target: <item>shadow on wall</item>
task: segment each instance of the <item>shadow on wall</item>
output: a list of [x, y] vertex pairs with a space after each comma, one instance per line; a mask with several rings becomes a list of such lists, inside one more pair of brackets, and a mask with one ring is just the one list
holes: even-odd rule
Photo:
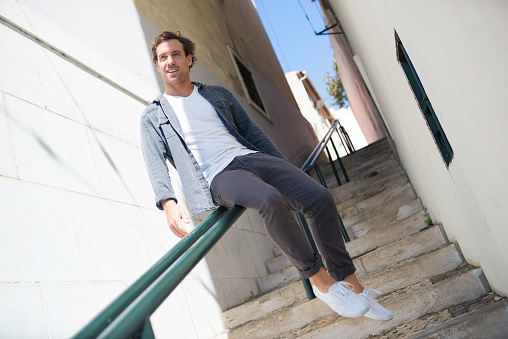
[[[151, 44], [156, 36], [164, 30], [168, 29], [160, 29], [156, 26], [148, 19], [138, 11], [139, 22], [142, 29], [143, 34], [145, 38], [146, 50], [150, 57], [150, 61], [152, 59], [151, 48]], [[161, 93], [164, 92], [165, 88], [164, 82], [161, 77], [157, 70], [155, 65], [152, 63], [153, 67], [152, 67], [155, 80], [156, 79], [159, 86], [159, 90]]]

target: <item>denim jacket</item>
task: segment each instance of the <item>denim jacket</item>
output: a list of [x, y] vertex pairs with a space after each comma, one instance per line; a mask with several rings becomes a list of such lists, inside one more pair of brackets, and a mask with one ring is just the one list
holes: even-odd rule
[[[195, 158], [184, 141], [182, 129], [175, 113], [166, 98], [161, 93], [145, 110], [141, 117], [141, 146], [150, 181], [155, 194], [156, 206], [162, 209], [161, 203], [165, 200], [170, 199], [177, 201], [170, 179], [166, 162], [166, 158], [175, 167], [180, 177], [184, 191], [192, 215], [215, 209], [215, 205], [205, 178]], [[270, 139], [264, 132], [248, 115], [231, 93], [223, 87], [206, 85], [193, 82], [198, 88], [199, 93], [212, 104], [221, 120], [227, 129], [241, 144], [250, 149], [285, 159], [284, 155], [278, 151]]]

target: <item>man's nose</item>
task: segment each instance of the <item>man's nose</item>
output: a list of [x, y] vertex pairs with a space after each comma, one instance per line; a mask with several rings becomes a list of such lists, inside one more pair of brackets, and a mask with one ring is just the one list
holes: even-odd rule
[[168, 57], [167, 62], [168, 65], [174, 65], [175, 63], [174, 59], [172, 57]]

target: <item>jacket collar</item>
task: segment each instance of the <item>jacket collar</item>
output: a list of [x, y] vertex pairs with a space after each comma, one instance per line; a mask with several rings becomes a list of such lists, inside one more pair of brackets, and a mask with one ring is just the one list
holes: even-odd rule
[[[163, 96], [164, 92], [162, 92], [151, 102], [158, 105], [161, 101], [161, 98], [165, 97]], [[197, 86], [199, 91], [204, 85], [202, 83], [196, 82], [191, 82], [192, 84]]]
[[176, 115], [176, 114], [166, 98], [165, 98], [162, 93], [152, 102], [160, 108], [156, 110], [156, 115], [158, 124], [161, 125], [165, 124], [169, 122], [172, 127], [180, 136], [183, 140], [183, 132], [180, 124]]
[[[156, 113], [158, 124], [161, 125], [169, 122], [173, 128], [180, 136], [183, 141], [183, 132], [180, 124], [176, 115], [176, 114], [166, 98], [164, 97], [164, 93], [160, 93], [152, 103], [162, 108], [157, 110], [157, 115]], [[192, 84], [198, 87], [199, 91], [204, 85], [198, 82], [192, 82]]]

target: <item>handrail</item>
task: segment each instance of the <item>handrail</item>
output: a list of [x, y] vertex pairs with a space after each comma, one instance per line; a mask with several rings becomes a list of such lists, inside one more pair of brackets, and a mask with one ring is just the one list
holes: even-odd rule
[[97, 338], [127, 338], [131, 335], [142, 328], [149, 317], [169, 295], [195, 266], [221, 238], [246, 209], [243, 207], [235, 206], [210, 228], [206, 235], [196, 242], [194, 246], [169, 268], [151, 285], [112, 322]]
[[118, 297], [112, 302], [100, 313], [95, 317], [80, 331], [72, 338], [78, 339], [93, 338], [98, 336], [111, 322], [115, 318], [133, 301], [144, 291], [187, 250], [228, 211], [225, 207], [220, 207], [204, 220], [182, 240], [177, 243], [174, 247]]
[[[337, 156], [337, 159], [347, 182], [349, 182], [349, 178], [341, 160], [334, 142], [331, 138], [335, 130], [340, 138], [341, 142], [346, 150], [347, 152], [346, 146], [337, 128], [339, 124], [341, 131], [343, 128], [337, 118], [333, 123], [325, 135], [316, 146], [309, 157], [302, 166], [300, 169], [310, 175], [310, 171], [314, 168], [322, 185], [327, 188], [325, 180], [316, 162], [321, 155], [324, 149], [326, 149], [329, 160], [331, 166], [338, 184], [338, 186], [341, 186], [341, 182], [331, 156], [327, 145], [330, 141]], [[313, 251], [318, 252], [317, 247], [308, 226], [304, 216], [300, 212], [296, 212], [297, 220]], [[302, 282], [309, 300], [315, 299], [315, 297], [309, 280], [302, 276]], [[339, 213], [337, 215], [341, 232], [345, 242], [349, 242], [350, 239]], [[352, 143], [350, 149], [352, 149]]]
[[332, 134], [338, 123], [338, 120], [335, 120], [325, 135], [316, 146], [311, 154], [301, 168], [304, 172], [306, 172], [312, 168], [317, 160], [321, 154], [326, 144], [330, 139]]
[[[337, 157], [337, 161], [339, 164], [344, 175], [346, 182], [350, 181], [334, 142], [332, 138], [333, 133], [337, 132], [344, 147], [347, 150], [341, 135], [337, 126], [338, 124], [341, 131], [344, 131], [346, 137], [349, 138], [346, 131], [341, 125], [338, 119], [333, 121], [329, 129], [314, 149], [311, 154], [300, 169], [310, 175], [313, 168], [315, 170], [319, 180], [324, 187], [328, 187], [317, 163], [317, 161], [325, 148], [326, 150], [330, 164], [334, 173], [338, 186], [342, 185], [334, 163], [332, 160], [330, 152], [327, 145], [329, 141], [332, 145]], [[305, 219], [301, 213], [297, 212], [297, 219], [313, 250], [317, 252], [317, 249], [307, 224], [306, 224]], [[338, 219], [342, 235], [343, 235], [345, 242], [349, 242], [350, 238], [339, 214], [338, 215]], [[348, 147], [351, 152], [355, 152], [350, 139]], [[315, 298], [314, 297], [313, 293], [308, 293], [309, 299]], [[305, 286], [306, 290], [310, 290], [308, 286]], [[305, 280], [303, 285], [306, 285]]]
[[[210, 215], [166, 254], [118, 297], [76, 334], [71, 338], [78, 339], [101, 338], [117, 338], [138, 337], [146, 339], [154, 337], [149, 317], [171, 293], [195, 266], [222, 237], [245, 210], [245, 207], [235, 206], [229, 210], [224, 207], [220, 207]], [[336, 120], [320, 143], [318, 144], [305, 164], [314, 156], [307, 174], [314, 167], [318, 173], [321, 183], [326, 187], [323, 179], [315, 162], [326, 148], [333, 169], [337, 179], [339, 180], [328, 149], [326, 144], [331, 141], [346, 178], [348, 179], [331, 136], [334, 130], [338, 132], [337, 128], [338, 120]], [[300, 213], [296, 216], [304, 232], [314, 251], [317, 251], [316, 247], [303, 215]], [[308, 280], [301, 277], [309, 299], [315, 298]], [[345, 239], [349, 240], [339, 216], [339, 220]]]
[[[327, 187], [326, 183], [317, 164], [317, 161], [325, 149], [326, 149], [330, 164], [334, 173], [338, 186], [341, 186], [341, 182], [334, 163], [331, 158], [331, 154], [328, 148], [327, 144], [330, 142], [332, 145], [334, 150], [337, 157], [337, 161], [339, 164], [344, 175], [346, 182], [350, 181], [344, 166], [338, 152], [334, 142], [332, 138], [333, 133], [337, 132], [341, 141], [347, 152], [346, 144], [345, 146], [344, 143], [337, 127], [339, 124], [341, 132], [344, 128], [340, 124], [339, 120], [335, 120], [325, 135], [317, 145], [307, 160], [301, 168], [304, 172], [309, 173], [313, 169], [315, 169], [317, 174], [320, 181], [323, 186]], [[352, 149], [352, 143], [351, 146]]]

